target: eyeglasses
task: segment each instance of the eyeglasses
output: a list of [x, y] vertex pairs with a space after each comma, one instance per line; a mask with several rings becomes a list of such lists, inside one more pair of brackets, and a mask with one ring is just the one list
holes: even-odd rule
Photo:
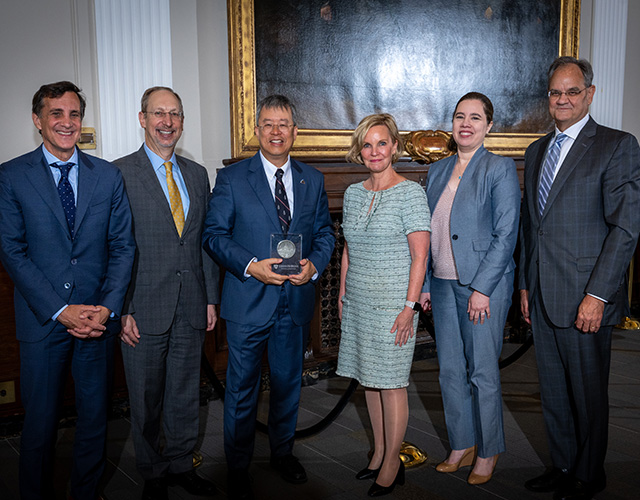
[[259, 129], [266, 133], [270, 133], [273, 131], [281, 131], [286, 132], [294, 126], [293, 124], [281, 124], [267, 123], [262, 125], [258, 125]]
[[557, 90], [551, 90], [547, 92], [549, 99], [559, 99], [563, 94], [570, 98], [576, 97], [580, 94], [585, 90], [587, 90], [591, 86], [578, 90], [572, 89], [565, 92]]
[[149, 114], [160, 120], [163, 120], [168, 115], [171, 120], [179, 120], [183, 118], [183, 113], [174, 111], [168, 112], [162, 111], [156, 110], [158, 111], [149, 112], [145, 112], [145, 114]]

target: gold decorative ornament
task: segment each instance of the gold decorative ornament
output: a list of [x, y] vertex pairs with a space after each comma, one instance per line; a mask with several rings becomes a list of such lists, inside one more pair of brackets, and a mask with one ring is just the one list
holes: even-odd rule
[[406, 469], [417, 467], [427, 461], [428, 457], [427, 454], [409, 442], [403, 441], [400, 452], [400, 457], [403, 462]]
[[615, 328], [626, 330], [640, 330], [640, 322], [629, 317], [624, 317], [621, 323], [617, 324]]
[[[626, 330], [640, 330], [640, 322], [636, 320], [629, 317], [624, 317], [620, 323], [615, 326], [615, 328]], [[632, 300], [633, 282], [634, 271], [634, 267], [635, 253], [634, 256], [631, 260], [629, 268], [628, 293], [628, 300], [630, 305]]]
[[[403, 441], [401, 446], [400, 457], [406, 469], [416, 467], [429, 460], [427, 454], [411, 443], [406, 441]], [[370, 461], [373, 455], [373, 450], [368, 451], [368, 458]]]
[[196, 451], [193, 451], [192, 458], [193, 463], [193, 467], [196, 468], [200, 466], [202, 464], [203, 460], [203, 456], [200, 452]]
[[406, 134], [403, 138], [405, 143], [405, 150], [412, 160], [419, 161], [423, 161], [428, 164], [435, 162], [451, 155], [453, 153], [448, 148], [448, 144], [451, 134], [441, 130], [421, 130]]

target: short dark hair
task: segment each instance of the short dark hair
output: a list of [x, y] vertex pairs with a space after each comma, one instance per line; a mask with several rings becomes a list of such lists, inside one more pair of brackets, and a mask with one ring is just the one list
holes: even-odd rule
[[[461, 103], [467, 100], [477, 100], [481, 102], [487, 119], [487, 124], [490, 124], [493, 120], [494, 109], [491, 100], [484, 94], [477, 92], [469, 92], [460, 98], [455, 107], [452, 116], [453, 119], [458, 108]], [[452, 135], [448, 142], [447, 146], [450, 151], [455, 152], [457, 151], [457, 144]]]
[[552, 77], [556, 70], [561, 67], [570, 64], [575, 64], [579, 68], [583, 75], [585, 88], [591, 87], [593, 80], [593, 69], [589, 61], [585, 59], [579, 59], [569, 56], [562, 56], [555, 59], [549, 68], [548, 73], [548, 85]]
[[168, 87], [162, 86], [155, 86], [147, 89], [143, 94], [141, 100], [141, 111], [146, 114], [147, 108], [150, 97], [153, 93], [158, 91], [165, 90], [171, 93], [175, 96], [179, 103], [180, 108], [180, 112], [183, 113], [183, 106], [182, 101], [179, 95], [172, 89]]
[[297, 123], [297, 112], [295, 106], [286, 96], [275, 94], [266, 97], [258, 103], [256, 117], [256, 125], [260, 125], [258, 122], [262, 109], [282, 109], [289, 110], [291, 113], [294, 127]]
[[75, 93], [79, 99], [80, 105], [81, 118], [84, 118], [86, 106], [86, 101], [79, 88], [71, 82], [67, 81], [58, 82], [42, 85], [34, 95], [32, 101], [32, 113], [39, 117], [44, 105], [44, 98], [58, 98], [69, 92]]

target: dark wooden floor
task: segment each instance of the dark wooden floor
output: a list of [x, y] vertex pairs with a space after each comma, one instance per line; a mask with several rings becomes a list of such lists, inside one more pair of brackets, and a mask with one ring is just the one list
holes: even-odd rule
[[[439, 388], [437, 381], [438, 368], [435, 358], [414, 362], [410, 390], [410, 421], [406, 438], [429, 454], [428, 462], [407, 472], [407, 483], [387, 498], [405, 499], [551, 499], [552, 494], [533, 494], [524, 489], [523, 482], [541, 472], [548, 459], [540, 406], [534, 351], [530, 349], [521, 359], [502, 371], [507, 452], [500, 457], [494, 477], [487, 485], [472, 487], [466, 483], [468, 468], [449, 475], [437, 473], [433, 466], [446, 456], [448, 447]], [[284, 482], [269, 468], [269, 450], [266, 435], [258, 434], [251, 473], [257, 499], [325, 499], [342, 500], [365, 497], [370, 482], [354, 480], [354, 473], [367, 464], [366, 456], [370, 446], [369, 424], [362, 390], [358, 389], [345, 410], [325, 431], [297, 442], [295, 452], [306, 468], [309, 476], [309, 482], [297, 487]], [[640, 499], [640, 332], [615, 330], [614, 334], [610, 388], [611, 415], [607, 461], [608, 488], [595, 497], [600, 500]], [[138, 499], [142, 490], [142, 480], [136, 471], [128, 420], [121, 418], [110, 422], [105, 493], [110, 500]], [[221, 492], [216, 498], [225, 498], [226, 476], [221, 435], [222, 402], [213, 400], [201, 408], [201, 441], [199, 447], [205, 459], [198, 473], [216, 482]], [[348, 381], [341, 378], [330, 378], [303, 389], [299, 427], [306, 427], [322, 418], [333, 406], [348, 385]], [[0, 500], [18, 499], [17, 485], [19, 436], [0, 439]], [[71, 426], [59, 431], [57, 480], [61, 491], [57, 499], [64, 499], [74, 430]], [[194, 499], [177, 488], [170, 488], [170, 499]]]

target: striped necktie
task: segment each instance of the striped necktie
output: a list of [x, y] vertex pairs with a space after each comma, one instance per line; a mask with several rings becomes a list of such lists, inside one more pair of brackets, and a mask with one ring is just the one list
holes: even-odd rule
[[180, 194], [172, 173], [172, 162], [168, 161], [163, 164], [165, 167], [167, 184], [169, 195], [171, 210], [174, 221], [178, 233], [181, 237], [183, 231], [185, 222], [184, 211]]
[[555, 143], [549, 148], [544, 162], [540, 180], [538, 198], [538, 206], [540, 215], [542, 215], [545, 207], [549, 192], [553, 183], [555, 170], [559, 160], [562, 144], [567, 137], [565, 133], [561, 133], [556, 136]]
[[275, 203], [283, 234], [288, 234], [289, 227], [291, 222], [291, 215], [286, 192], [283, 181], [283, 171], [281, 167], [276, 170], [275, 199]]

